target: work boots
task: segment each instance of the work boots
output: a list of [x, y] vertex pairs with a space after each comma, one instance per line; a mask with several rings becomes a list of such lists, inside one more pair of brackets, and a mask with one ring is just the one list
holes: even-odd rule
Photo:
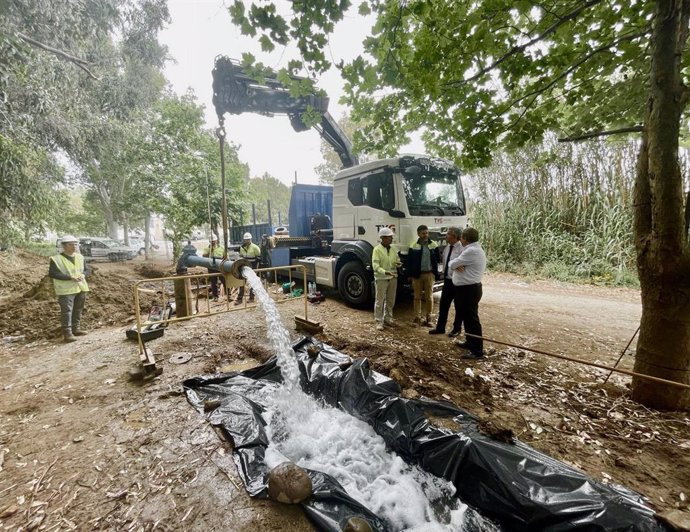
[[71, 328], [64, 328], [63, 331], [63, 340], [65, 343], [69, 343], [77, 341], [77, 338], [75, 337]]
[[71, 331], [74, 336], [85, 336], [87, 333], [80, 328], [80, 322], [78, 321], [73, 321]]

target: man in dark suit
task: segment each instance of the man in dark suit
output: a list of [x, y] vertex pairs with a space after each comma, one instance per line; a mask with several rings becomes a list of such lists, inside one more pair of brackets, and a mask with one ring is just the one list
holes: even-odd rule
[[448, 335], [455, 338], [460, 332], [461, 326], [458, 302], [455, 296], [456, 292], [452, 280], [452, 270], [449, 269], [448, 264], [460, 254], [462, 250], [462, 246], [460, 242], [461, 230], [456, 227], [449, 227], [445, 237], [447, 244], [444, 250], [441, 263], [443, 266], [443, 274], [442, 272], [443, 285], [439, 307], [439, 312], [436, 327], [428, 332], [430, 335], [445, 334], [445, 329], [451, 303], [454, 303], [455, 315], [452, 331]]

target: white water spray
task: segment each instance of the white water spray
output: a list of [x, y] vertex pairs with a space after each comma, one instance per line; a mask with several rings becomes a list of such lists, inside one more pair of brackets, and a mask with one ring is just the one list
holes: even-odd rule
[[265, 313], [269, 341], [276, 354], [285, 385], [275, 394], [257, 392], [257, 397], [249, 397], [264, 405], [267, 434], [271, 441], [265, 457], [268, 466], [273, 467], [289, 459], [302, 467], [318, 470], [333, 476], [351, 496], [388, 522], [393, 529], [417, 532], [443, 532], [463, 530], [472, 521], [472, 528], [490, 531], [499, 530], [491, 523], [484, 520], [455, 497], [455, 487], [449, 482], [408, 464], [393, 452], [387, 452], [384, 440], [366, 423], [338, 409], [323, 406], [302, 391], [299, 385], [299, 369], [287, 331], [283, 326], [277, 307], [254, 272], [245, 266], [242, 271]]

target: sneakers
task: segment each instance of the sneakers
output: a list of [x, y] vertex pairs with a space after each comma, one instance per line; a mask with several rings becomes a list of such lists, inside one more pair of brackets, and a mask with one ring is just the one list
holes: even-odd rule
[[463, 359], [469, 359], [474, 360], [481, 359], [485, 356], [484, 355], [483, 351], [471, 351], [473, 352], [463, 354], [461, 357]]
[[88, 333], [80, 329], [73, 329], [72, 332], [73, 336], [84, 336]]
[[431, 322], [431, 321], [430, 317], [427, 317], [423, 322], [422, 320], [422, 325], [426, 327], [434, 327]]
[[457, 337], [460, 333], [462, 331], [454, 329], [447, 335], [452, 338], [453, 338]]
[[444, 334], [444, 331], [436, 329], [433, 329], [429, 331], [430, 336], [431, 335], [439, 335]]
[[377, 323], [376, 326], [376, 330], [381, 331], [385, 330], [384, 329], [384, 325], [380, 323]]

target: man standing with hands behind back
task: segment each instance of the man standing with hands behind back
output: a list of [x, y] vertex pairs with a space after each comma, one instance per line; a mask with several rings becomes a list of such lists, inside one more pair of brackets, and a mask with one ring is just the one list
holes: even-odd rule
[[433, 287], [438, 271], [440, 256], [437, 242], [429, 240], [429, 229], [425, 224], [417, 227], [417, 239], [410, 244], [407, 269], [414, 293], [414, 323], [432, 327], [430, 322], [433, 305]]
[[76, 336], [82, 336], [87, 334], [80, 329], [81, 316], [89, 288], [85, 278], [87, 273], [84, 258], [77, 250], [78, 239], [70, 235], [66, 235], [61, 239], [62, 253], [50, 257], [49, 268], [49, 275], [53, 280], [54, 289], [57, 296], [61, 311], [61, 325], [64, 342], [76, 342]]
[[[478, 304], [482, 297], [482, 278], [486, 268], [486, 255], [478, 241], [479, 235], [475, 228], [465, 228], [462, 233], [460, 240], [463, 247], [462, 253], [449, 263], [449, 270], [453, 270], [453, 281], [461, 317], [461, 324], [464, 324], [466, 334], [482, 336], [482, 329], [478, 313]], [[466, 354], [461, 358], [478, 359], [483, 357], [483, 340], [468, 336], [465, 342], [456, 344], [459, 348], [469, 350], [470, 354]]]
[[385, 325], [393, 326], [393, 316], [392, 312], [395, 302], [397, 287], [397, 267], [399, 263], [398, 256], [392, 245], [394, 233], [389, 227], [382, 227], [378, 234], [381, 241], [373, 250], [372, 257], [372, 267], [374, 271], [375, 285], [375, 318], [377, 330], [383, 330]]

